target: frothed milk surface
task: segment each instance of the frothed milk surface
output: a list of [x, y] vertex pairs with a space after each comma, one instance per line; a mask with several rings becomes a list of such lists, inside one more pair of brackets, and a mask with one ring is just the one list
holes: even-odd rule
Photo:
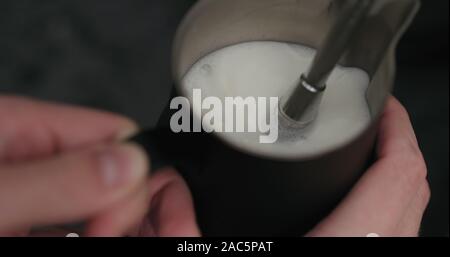
[[[295, 86], [302, 72], [306, 72], [314, 57], [316, 50], [299, 45], [277, 42], [265, 42], [261, 41], [238, 44], [214, 52], [202, 58], [188, 71], [182, 82], [182, 88], [192, 100], [192, 89], [201, 89], [203, 97], [214, 96], [223, 99], [227, 97], [285, 97]], [[262, 144], [258, 141], [260, 133], [217, 133], [217, 135], [230, 144], [246, 150], [255, 154], [285, 158], [310, 158], [336, 149], [348, 143], [354, 139], [368, 127], [371, 120], [371, 116], [365, 96], [370, 81], [367, 73], [360, 69], [337, 66], [329, 79], [316, 122], [307, 131], [287, 130], [280, 128], [280, 139], [275, 144]], [[273, 112], [276, 110], [267, 110]]]

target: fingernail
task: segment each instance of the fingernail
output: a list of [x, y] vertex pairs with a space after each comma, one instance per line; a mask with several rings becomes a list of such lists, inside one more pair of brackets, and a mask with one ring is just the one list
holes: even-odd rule
[[137, 182], [144, 177], [147, 171], [147, 162], [146, 157], [142, 150], [137, 146], [130, 144], [125, 144], [121, 145], [114, 145], [101, 151], [98, 157], [100, 177], [103, 184], [108, 187], [115, 187]]
[[130, 124], [128, 127], [124, 128], [120, 131], [118, 133], [116, 136], [116, 140], [121, 141], [121, 140], [125, 140], [129, 138], [138, 133], [139, 129], [138, 125], [134, 123], [130, 123]]

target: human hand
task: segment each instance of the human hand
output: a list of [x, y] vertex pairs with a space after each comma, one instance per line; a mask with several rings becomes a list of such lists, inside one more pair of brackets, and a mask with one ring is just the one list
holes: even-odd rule
[[430, 196], [430, 189], [426, 179], [427, 173], [426, 165], [420, 150], [407, 112], [399, 102], [392, 97], [388, 103], [382, 118], [377, 145], [378, 160], [367, 172], [339, 206], [324, 220], [307, 235], [320, 237], [327, 236], [365, 236], [369, 234], [376, 234], [384, 237], [391, 236], [398, 236], [403, 237], [418, 236], [422, 218], [428, 204]]
[[[152, 235], [185, 235], [189, 234], [198, 235], [189, 192], [186, 185], [174, 171], [159, 172], [154, 178], [148, 179], [148, 165], [145, 154], [136, 145], [119, 143], [137, 131], [136, 124], [126, 119], [112, 114], [80, 108], [57, 105], [10, 96], [0, 96], [0, 236], [30, 235], [35, 236], [61, 236], [74, 231], [65, 231], [52, 226], [81, 221], [87, 221], [84, 236], [119, 236], [129, 234], [145, 216], [147, 220], [154, 220]], [[146, 215], [152, 204], [151, 215]], [[32, 230], [37, 227], [46, 229]], [[179, 215], [185, 213], [184, 218]], [[183, 226], [183, 222], [189, 225]]]
[[190, 191], [183, 178], [172, 168], [166, 168], [154, 173], [150, 181], [150, 206], [149, 211], [142, 221], [127, 235], [138, 237], [197, 237], [201, 235], [197, 225], [193, 203]]

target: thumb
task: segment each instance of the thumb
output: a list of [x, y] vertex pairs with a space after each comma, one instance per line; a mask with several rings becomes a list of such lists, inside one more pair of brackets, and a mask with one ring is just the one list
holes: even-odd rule
[[0, 166], [0, 231], [7, 231], [32, 226], [50, 225], [77, 221], [88, 217], [134, 192], [146, 176], [148, 165], [145, 154], [137, 146], [115, 144], [63, 155], [31, 163]]

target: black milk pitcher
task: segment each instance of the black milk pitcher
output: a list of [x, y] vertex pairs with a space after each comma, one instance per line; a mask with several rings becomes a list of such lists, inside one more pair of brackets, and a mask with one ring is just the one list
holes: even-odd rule
[[[398, 41], [414, 17], [420, 5], [419, 0], [378, 0], [345, 54], [338, 64], [345, 67], [357, 67], [369, 73], [370, 84], [365, 96], [371, 113], [372, 121], [365, 131], [343, 146], [310, 158], [297, 158], [266, 154], [262, 155], [251, 151], [242, 145], [226, 143], [220, 135], [204, 133], [174, 133], [170, 128], [170, 118], [173, 112], [168, 107], [162, 116], [157, 129], [140, 134], [133, 140], [143, 145], [150, 155], [153, 169], [168, 165], [176, 167], [186, 180], [192, 192], [199, 225], [204, 236], [302, 236], [334, 209], [370, 165], [380, 114], [393, 87], [395, 72], [395, 52]], [[217, 50], [239, 43], [255, 41], [271, 41], [297, 43], [317, 49], [345, 0], [199, 0], [185, 17], [176, 35], [173, 52], [173, 73], [175, 85], [173, 96], [186, 96], [190, 93], [183, 83], [184, 76], [199, 59]]]

